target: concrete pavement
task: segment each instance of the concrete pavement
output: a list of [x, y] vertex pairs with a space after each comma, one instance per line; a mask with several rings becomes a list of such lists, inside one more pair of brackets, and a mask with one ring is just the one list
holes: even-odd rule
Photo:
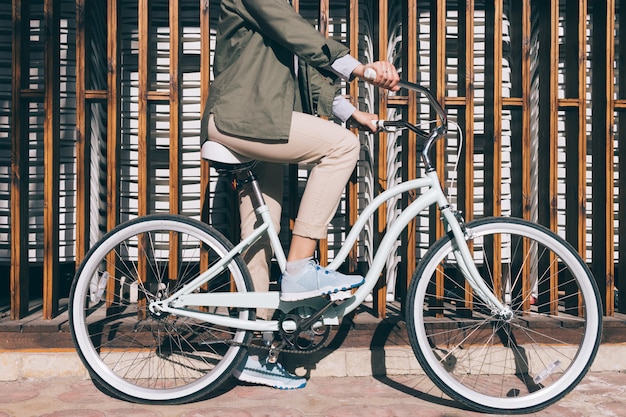
[[[158, 406], [133, 404], [111, 398], [97, 390], [90, 380], [74, 377], [63, 377], [0, 383], [0, 417], [214, 417], [221, 416], [244, 417], [313, 417], [448, 417], [485, 415], [465, 410], [458, 404], [448, 399], [424, 376], [403, 375], [387, 377], [312, 377], [304, 390], [282, 391], [260, 386], [239, 385], [234, 381], [213, 398], [191, 404], [171, 406]], [[557, 417], [626, 416], [626, 374], [617, 372], [609, 373], [590, 373], [575, 390], [556, 404], [533, 415], [544, 417]]]

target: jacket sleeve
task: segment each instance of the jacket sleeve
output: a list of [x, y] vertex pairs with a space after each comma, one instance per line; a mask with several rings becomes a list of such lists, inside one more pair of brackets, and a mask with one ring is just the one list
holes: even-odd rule
[[333, 104], [334, 99], [339, 93], [338, 89], [334, 84], [334, 76], [325, 76], [318, 70], [310, 66], [307, 66], [307, 73], [311, 98], [313, 106], [312, 113], [328, 117], [332, 116]]
[[318, 68], [328, 68], [337, 59], [348, 54], [349, 50], [342, 44], [331, 39], [327, 39], [308, 22], [297, 13], [286, 0], [240, 0], [242, 8], [239, 12], [243, 19], [251, 24], [265, 36], [291, 51], [312, 66]]

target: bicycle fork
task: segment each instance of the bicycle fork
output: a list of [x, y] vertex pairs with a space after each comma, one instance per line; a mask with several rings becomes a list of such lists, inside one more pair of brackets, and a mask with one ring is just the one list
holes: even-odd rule
[[442, 217], [446, 230], [453, 235], [452, 243], [454, 256], [459, 268], [466, 280], [470, 285], [477, 297], [489, 307], [494, 315], [506, 321], [510, 321], [513, 317], [513, 313], [510, 307], [505, 305], [488, 286], [478, 270], [476, 266], [471, 252], [467, 243], [472, 237], [471, 232], [465, 228], [464, 220], [459, 212], [454, 209], [449, 205], [441, 207]]

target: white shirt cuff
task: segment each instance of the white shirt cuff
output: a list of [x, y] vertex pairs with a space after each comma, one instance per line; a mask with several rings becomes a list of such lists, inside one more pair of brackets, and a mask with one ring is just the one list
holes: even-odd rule
[[345, 80], [350, 80], [353, 72], [360, 64], [360, 62], [349, 54], [335, 60], [331, 65], [332, 71]]
[[352, 105], [352, 103], [343, 96], [340, 95], [335, 97], [333, 101], [332, 110], [333, 116], [339, 119], [343, 122], [346, 122], [352, 115], [356, 111], [356, 107]]

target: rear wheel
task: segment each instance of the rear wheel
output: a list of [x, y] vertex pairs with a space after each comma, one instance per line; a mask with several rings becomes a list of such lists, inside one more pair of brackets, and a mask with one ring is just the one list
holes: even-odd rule
[[481, 412], [510, 414], [535, 412], [557, 401], [573, 389], [587, 372], [596, 354], [600, 342], [602, 312], [598, 291], [590, 271], [572, 247], [555, 234], [536, 224], [513, 218], [489, 218], [467, 224], [474, 261], [485, 281], [499, 299], [513, 311], [513, 317], [501, 317], [474, 295], [459, 270], [454, 254], [454, 245], [448, 236], [443, 237], [429, 251], [418, 266], [408, 293], [407, 324], [411, 345], [423, 369], [439, 388], [451, 397]]
[[[148, 403], [183, 403], [201, 398], [222, 384], [244, 357], [246, 349], [240, 345], [251, 342], [251, 332], [208, 324], [200, 320], [172, 315], [151, 313], [147, 307], [151, 301], [166, 298], [194, 279], [208, 263], [213, 263], [222, 258], [232, 247], [229, 241], [217, 231], [203, 223], [182, 216], [154, 215], [139, 218], [119, 226], [110, 232], [88, 253], [73, 282], [70, 298], [70, 326], [74, 342], [82, 360], [97, 384], [112, 395], [130, 401]], [[201, 292], [253, 291], [248, 271], [240, 257], [235, 257], [224, 271], [196, 291]], [[254, 310], [203, 307], [202, 311], [247, 320], [254, 320]]]

